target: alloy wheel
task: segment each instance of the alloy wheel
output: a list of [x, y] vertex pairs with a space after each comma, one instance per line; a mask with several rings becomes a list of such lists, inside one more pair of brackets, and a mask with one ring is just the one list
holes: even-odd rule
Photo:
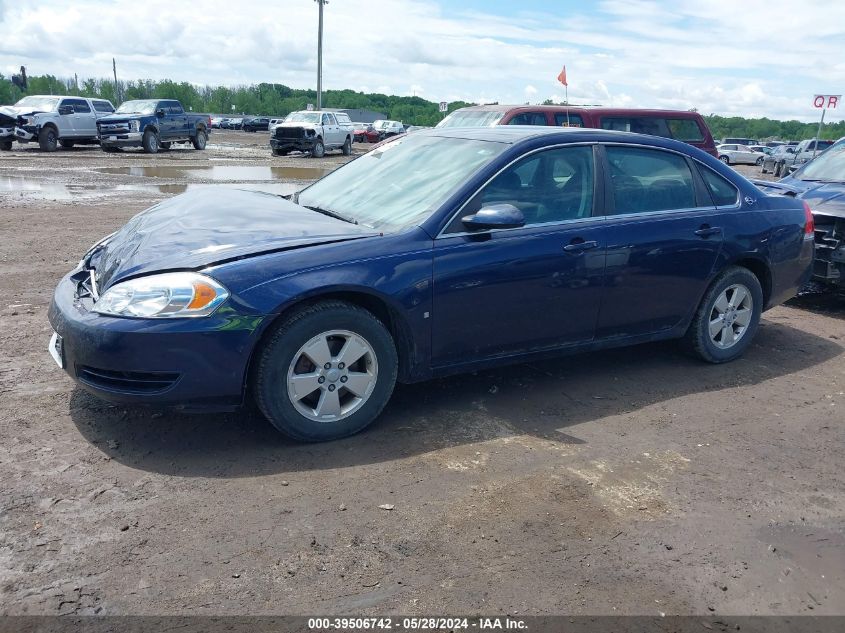
[[726, 288], [718, 297], [711, 310], [709, 318], [709, 333], [711, 340], [715, 346], [721, 349], [727, 349], [733, 347], [745, 334], [752, 319], [754, 306], [751, 292], [743, 284], [735, 284]]

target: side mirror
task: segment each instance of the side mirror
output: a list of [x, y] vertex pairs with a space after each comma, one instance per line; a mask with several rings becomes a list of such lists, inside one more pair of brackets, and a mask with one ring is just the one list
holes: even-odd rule
[[162, 118], [165, 116], [165, 113], [163, 109], [162, 108], [158, 108], [155, 113], [157, 117]]
[[72, 105], [60, 105], [58, 109], [58, 114], [63, 115], [67, 115], [72, 114], [74, 113], [74, 109]]
[[513, 205], [505, 203], [501, 203], [481, 208], [477, 213], [472, 215], [463, 217], [461, 221], [469, 230], [501, 229], [510, 228], [516, 228], [524, 226], [525, 220], [523, 213]]

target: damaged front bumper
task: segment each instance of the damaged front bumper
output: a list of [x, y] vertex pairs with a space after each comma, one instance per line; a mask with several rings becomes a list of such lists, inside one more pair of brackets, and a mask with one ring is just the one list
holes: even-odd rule
[[817, 213], [814, 213], [815, 233], [815, 254], [813, 270], [813, 279], [820, 282], [845, 287], [845, 218]]
[[20, 125], [15, 128], [15, 138], [21, 142], [29, 142], [37, 139], [39, 128], [38, 126], [30, 125], [26, 125], [20, 126]]

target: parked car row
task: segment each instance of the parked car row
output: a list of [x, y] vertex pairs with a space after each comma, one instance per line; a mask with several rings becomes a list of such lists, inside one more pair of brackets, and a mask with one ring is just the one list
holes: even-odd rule
[[191, 142], [196, 149], [205, 149], [211, 123], [209, 115], [187, 113], [178, 100], [160, 99], [133, 100], [125, 102], [117, 109], [107, 100], [70, 96], [45, 96], [34, 95], [25, 97], [12, 106], [0, 106], [0, 150], [11, 151], [13, 141], [24, 143], [36, 142], [43, 151], [53, 152], [59, 147], [70, 148], [77, 144], [99, 144], [105, 152], [114, 152], [126, 147], [142, 147], [146, 153], [155, 153], [160, 149], [169, 149], [172, 142]]
[[786, 176], [832, 146], [835, 142], [831, 140], [818, 140], [814, 138], [802, 141], [795, 146], [785, 145], [775, 148], [771, 154], [765, 157], [761, 164], [763, 173], [772, 173], [777, 177]]

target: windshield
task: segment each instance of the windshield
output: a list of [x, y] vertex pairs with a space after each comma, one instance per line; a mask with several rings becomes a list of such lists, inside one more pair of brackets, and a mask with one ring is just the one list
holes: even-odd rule
[[53, 97], [27, 96], [20, 100], [15, 105], [15, 107], [23, 107], [30, 108], [34, 110], [50, 111], [54, 109], [60, 99]]
[[329, 174], [300, 193], [297, 202], [303, 206], [317, 208], [351, 218], [366, 226], [387, 230], [397, 230], [420, 223], [439, 207], [471, 174], [492, 160], [507, 148], [506, 144], [484, 141], [438, 137], [429, 135], [402, 136], [366, 154]]
[[394, 126], [394, 122], [387, 120], [378, 120], [373, 123], [373, 127], [377, 130], [387, 129]]
[[122, 103], [114, 113], [129, 113], [150, 114], [154, 113], [158, 102], [153, 100], [133, 100]]
[[457, 110], [438, 123], [436, 127], [480, 127], [493, 126], [497, 125], [506, 112], [501, 111]]
[[294, 112], [287, 116], [284, 121], [287, 123], [298, 123], [298, 122], [314, 124], [319, 124], [321, 119], [319, 113], [315, 112]]
[[841, 139], [823, 153], [819, 155], [813, 160], [805, 165], [800, 171], [793, 174], [794, 177], [803, 180], [812, 180], [845, 182], [845, 139]]

